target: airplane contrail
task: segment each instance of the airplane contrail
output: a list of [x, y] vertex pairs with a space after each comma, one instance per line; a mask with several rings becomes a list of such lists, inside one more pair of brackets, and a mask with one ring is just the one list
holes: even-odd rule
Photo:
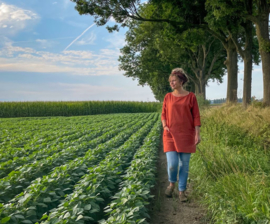
[[63, 50], [65, 51], [66, 50], [75, 42], [82, 36], [92, 27], [96, 24], [94, 23], [91, 25], [85, 30], [76, 38]]

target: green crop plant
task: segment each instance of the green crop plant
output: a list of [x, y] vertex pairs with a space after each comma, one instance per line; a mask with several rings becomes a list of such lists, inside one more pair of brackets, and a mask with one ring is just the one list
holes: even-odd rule
[[[20, 167], [15, 171], [10, 173], [6, 178], [0, 179], [0, 198], [1, 202], [6, 202], [8, 201], [17, 194], [21, 192], [22, 189], [28, 186], [31, 182], [33, 180], [48, 173], [56, 167], [66, 163], [69, 161], [79, 157], [83, 157], [87, 151], [89, 151], [93, 148], [97, 147], [99, 144], [104, 143], [121, 132], [121, 131], [131, 127], [128, 121], [123, 127], [116, 129], [117, 125], [111, 131], [107, 132], [100, 136], [90, 141], [89, 140], [93, 138], [87, 135], [80, 139], [77, 144], [68, 146], [64, 151], [63, 149], [60, 153], [56, 153], [48, 157], [33, 163], [27, 164]], [[138, 121], [134, 120], [133, 123], [135, 123]], [[150, 116], [148, 114], [145, 119]]]
[[[102, 175], [91, 171], [98, 170], [106, 172], [115, 170], [117, 179], [119, 173], [114, 169], [110, 169], [106, 171], [105, 166], [111, 161], [115, 161], [122, 169], [128, 166], [134, 152], [139, 146], [153, 125], [159, 117], [157, 113], [147, 114], [140, 114], [110, 115], [109, 117], [114, 119], [106, 120], [107, 115], [104, 115], [104, 128], [101, 123], [99, 128], [95, 129], [95, 125], [89, 129], [89, 133], [85, 132], [86, 126], [80, 133], [84, 133], [83, 137], [71, 134], [64, 148], [51, 156], [24, 165], [15, 172], [13, 171], [6, 177], [4, 182], [0, 182], [4, 193], [1, 192], [5, 204], [0, 204], [0, 223], [32, 223], [39, 222], [45, 212], [50, 216], [49, 212], [52, 208], [58, 210], [61, 206], [60, 202], [64, 199], [67, 200], [79, 190], [82, 183], [85, 183], [85, 179], [96, 174], [98, 178], [102, 178]], [[43, 177], [38, 177], [37, 173], [41, 173], [45, 170], [52, 170], [43, 174]], [[44, 154], [50, 155], [50, 148], [49, 147], [47, 153], [44, 148]], [[82, 119], [79, 117], [73, 117], [74, 121]], [[35, 151], [28, 156], [37, 154], [42, 155]], [[120, 155], [123, 156], [123, 160], [117, 159]], [[81, 219], [79, 213], [76, 219]], [[77, 136], [78, 139], [74, 138], [71, 136]], [[113, 192], [118, 188], [114, 187]], [[93, 179], [91, 183], [96, 183]], [[87, 121], [90, 125], [91, 120]], [[72, 118], [66, 118], [68, 121]], [[68, 143], [72, 144], [69, 147]], [[84, 197], [79, 197], [80, 200]], [[100, 165], [103, 164], [104, 168]], [[8, 199], [3, 197], [9, 197]], [[85, 208], [89, 209], [89, 206]]]

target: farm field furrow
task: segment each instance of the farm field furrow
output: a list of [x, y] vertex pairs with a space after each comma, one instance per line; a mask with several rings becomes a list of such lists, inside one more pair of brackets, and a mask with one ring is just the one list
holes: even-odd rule
[[[14, 129], [12, 128], [14, 121], [10, 122], [9, 119], [1, 119], [0, 123], [2, 128], [0, 132], [1, 136], [0, 142], [0, 147], [3, 148], [3, 146], [8, 145], [15, 147], [19, 145], [23, 145], [25, 142], [29, 143], [29, 141], [34, 141], [37, 139], [40, 143], [45, 142], [47, 137], [52, 138], [51, 132], [54, 131], [64, 130], [69, 131], [73, 129], [74, 127], [88, 125], [89, 127], [107, 122], [112, 117], [104, 115], [104, 118], [100, 115], [94, 115], [96, 116], [82, 117], [76, 120], [67, 118], [65, 121], [63, 117], [55, 118], [46, 118], [47, 123], [45, 126], [42, 119], [40, 123], [35, 123], [35, 119], [25, 122], [16, 124], [16, 128]], [[113, 115], [117, 117], [121, 115]], [[91, 119], [91, 123], [89, 123], [89, 119]]]
[[[81, 224], [85, 222], [96, 223], [104, 214], [103, 210], [106, 204], [110, 201], [110, 197], [118, 190], [119, 184], [122, 180], [122, 176], [128, 166], [129, 166], [132, 159], [137, 150], [141, 151], [140, 146], [146, 142], [156, 129], [155, 130], [156, 124], [153, 129], [153, 122], [150, 125], [146, 126], [140, 130], [140, 134], [135, 135], [128, 141], [116, 150], [110, 152], [103, 161], [102, 161], [97, 165], [89, 168], [88, 172], [79, 182], [74, 188], [72, 194], [68, 195], [62, 203], [55, 209], [51, 210], [49, 216], [45, 215], [42, 219], [49, 218], [41, 224], [64, 223], [79, 223]], [[161, 123], [155, 119], [155, 123]]]
[[125, 172], [124, 181], [120, 183], [121, 189], [113, 196], [113, 200], [108, 205], [105, 209], [105, 212], [109, 213], [109, 217], [105, 216], [107, 220], [100, 220], [99, 223], [104, 224], [129, 223], [141, 223], [145, 221], [145, 219], [149, 217], [146, 206], [149, 204], [149, 200], [152, 196], [150, 194], [150, 190], [155, 184], [156, 163], [158, 155], [158, 149], [160, 146], [160, 140], [159, 136], [162, 128], [159, 122], [157, 122], [150, 133], [148, 134], [142, 147], [138, 150], [134, 156], [130, 166]]
[[[49, 157], [42, 160], [36, 161], [34, 163], [28, 164], [18, 168], [16, 171], [12, 171], [8, 176], [0, 180], [0, 198], [1, 202], [7, 202], [31, 183], [31, 181], [48, 173], [56, 167], [66, 163], [79, 157], [83, 157], [87, 151], [90, 151], [94, 148], [100, 144], [108, 141], [115, 136], [116, 136], [122, 131], [132, 126], [129, 123], [121, 128], [110, 131], [95, 139], [88, 142], [87, 136], [83, 139], [81, 143], [74, 145], [63, 150], [59, 153], [56, 153]], [[147, 120], [148, 115], [142, 120]], [[132, 122], [136, 123], [136, 120]]]
[[[6, 219], [8, 223], [32, 223], [42, 216], [44, 212], [48, 212], [52, 208], [56, 207], [65, 194], [72, 194], [72, 188], [83, 175], [90, 172], [86, 170], [90, 167], [95, 166], [98, 162], [107, 157], [106, 152], [109, 155], [119, 149], [113, 149], [125, 144], [129, 144], [131, 148], [134, 143], [137, 144], [134, 138], [140, 133], [140, 138], [144, 138], [149, 130], [149, 128], [151, 129], [158, 116], [157, 114], [153, 114], [143, 119], [137, 120], [137, 125], [131, 126], [124, 131], [120, 132], [120, 134], [105, 144], [100, 145], [96, 148], [87, 152], [84, 157], [79, 158], [66, 164], [56, 168], [49, 176], [45, 176], [41, 178], [36, 179], [24, 192], [2, 207], [0, 214], [2, 219]], [[114, 157], [110, 157], [112, 161], [116, 155], [115, 153]], [[126, 141], [130, 143], [123, 143]], [[11, 218], [11, 221], [7, 220]], [[131, 135], [135, 137], [130, 137]]]
[[[77, 144], [81, 144], [85, 139], [86, 135], [88, 141], [93, 139], [115, 128], [121, 127], [124, 123], [117, 121], [119, 120], [115, 120], [111, 122], [111, 126], [107, 127], [107, 125], [100, 126], [81, 132], [78, 129], [78, 133], [73, 135], [68, 136], [65, 138], [63, 138], [59, 141], [58, 139], [54, 144], [48, 145], [44, 145], [44, 148], [41, 146], [32, 149], [33, 153], [30, 155], [27, 154], [23, 157], [16, 157], [11, 160], [4, 162], [3, 161], [0, 165], [0, 178], [2, 178], [7, 175], [8, 175], [8, 173], [20, 166], [23, 165], [27, 164], [31, 162], [40, 160], [47, 157], [60, 152], [64, 149], [68, 147], [70, 147]], [[31, 150], [27, 150], [28, 153]], [[132, 121], [132, 119], [129, 120]]]
[[[47, 143], [50, 141], [55, 139], [55, 137], [60, 138], [62, 134], [58, 134], [59, 131], [66, 132], [65, 135], [69, 133], [69, 132], [73, 134], [75, 132], [73, 131], [69, 131], [75, 128], [77, 128], [82, 127], [80, 128], [87, 129], [96, 125], [101, 125], [105, 123], [108, 118], [106, 119], [100, 119], [94, 118], [90, 125], [89, 123], [86, 119], [82, 120], [76, 124], [61, 124], [60, 127], [55, 125], [53, 121], [50, 125], [50, 126], [43, 127], [39, 127], [38, 133], [36, 130], [32, 132], [26, 134], [26, 129], [27, 131], [29, 127], [29, 123], [26, 127], [20, 128], [20, 132], [16, 133], [8, 133], [9, 135], [5, 137], [5, 141], [3, 141], [0, 145], [0, 152], [5, 151], [8, 149], [6, 147], [10, 148], [13, 147], [17, 149], [15, 150], [22, 148], [22, 147], [26, 148], [27, 146], [25, 144], [29, 145], [36, 144], [40, 144]], [[8, 128], [8, 124], [2, 124], [4, 128]], [[56, 134], [53, 133], [55, 132]]]

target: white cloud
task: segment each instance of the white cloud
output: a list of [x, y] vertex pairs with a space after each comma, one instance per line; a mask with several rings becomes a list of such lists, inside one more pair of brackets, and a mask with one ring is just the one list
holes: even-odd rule
[[111, 16], [109, 20], [109, 22], [117, 23], [116, 22], [116, 20]]
[[96, 24], [94, 23], [87, 28], [78, 36], [63, 50], [65, 51], [70, 47], [80, 38], [90, 29]]
[[53, 4], [57, 4], [57, 2], [53, 2], [52, 4], [55, 5]]
[[19, 8], [13, 5], [9, 5], [4, 3], [0, 3], [0, 31], [2, 26], [4, 29], [5, 27], [10, 26], [10, 28], [14, 28], [10, 31], [14, 32], [25, 28], [28, 22], [34, 21], [38, 19], [38, 15], [32, 11]]
[[106, 41], [110, 43], [109, 48], [114, 48], [119, 49], [123, 47], [126, 43], [125, 40], [125, 36], [118, 33], [114, 33], [110, 35], [109, 36], [109, 37], [105, 39]]
[[89, 36], [88, 34], [88, 36], [83, 38], [80, 40], [76, 42], [76, 44], [81, 45], [93, 45], [96, 39], [96, 34], [93, 32], [91, 32]]
[[54, 41], [45, 39], [36, 39], [36, 41], [40, 46], [41, 47], [45, 49], [53, 46], [55, 43]]
[[[0, 71], [35, 72], [47, 72], [54, 73], [52, 72], [68, 73], [76, 75], [90, 75], [94, 76], [103, 75], [117, 75], [121, 74], [118, 69], [118, 60], [119, 51], [111, 49], [102, 49], [98, 52], [84, 51], [66, 51], [59, 53], [53, 53], [46, 51], [38, 51], [31, 48], [25, 48], [17, 46], [14, 46], [12, 42], [5, 39], [4, 47], [0, 51], [0, 58], [1, 62], [0, 67]], [[37, 39], [37, 43], [38, 42], [42, 44], [47, 44], [47, 40]]]

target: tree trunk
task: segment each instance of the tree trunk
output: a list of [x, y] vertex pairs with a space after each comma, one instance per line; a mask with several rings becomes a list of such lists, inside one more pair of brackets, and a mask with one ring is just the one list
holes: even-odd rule
[[200, 88], [199, 84], [195, 83], [195, 93], [197, 96], [200, 92]]
[[251, 102], [251, 93], [252, 75], [252, 56], [250, 51], [249, 55], [246, 55], [244, 59], [244, 74], [243, 91], [243, 104], [244, 108], [248, 108], [247, 107]]
[[260, 55], [261, 55], [262, 64], [263, 80], [263, 104], [267, 106], [270, 106], [270, 46], [268, 24], [268, 19], [269, 13], [265, 13], [265, 15], [261, 15], [259, 20], [256, 24], [256, 33], [258, 38]]
[[248, 108], [247, 107], [251, 102], [251, 96], [252, 76], [252, 58], [253, 40], [253, 36], [252, 32], [253, 28], [253, 25], [251, 21], [246, 21], [245, 31], [246, 39], [246, 46], [243, 57], [244, 63], [244, 73], [243, 92], [243, 104], [244, 108]]
[[227, 67], [227, 77], [228, 75], [227, 82], [227, 102], [234, 103], [238, 102], [237, 101], [237, 95], [238, 79], [237, 81], [238, 74], [237, 57], [237, 53], [236, 48], [232, 40], [229, 40], [226, 48], [227, 54], [227, 58], [225, 62], [225, 63]]
[[204, 100], [206, 99], [206, 94], [205, 89], [206, 91], [206, 85], [204, 80], [203, 79], [203, 78], [200, 79], [199, 94], [202, 95]]

